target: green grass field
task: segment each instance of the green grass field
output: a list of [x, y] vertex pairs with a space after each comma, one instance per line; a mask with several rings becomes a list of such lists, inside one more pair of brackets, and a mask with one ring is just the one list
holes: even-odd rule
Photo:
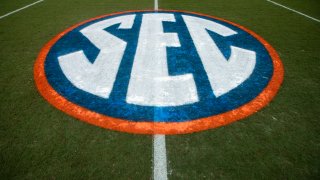
[[[192, 11], [223, 18], [242, 25], [258, 34], [268, 41], [279, 53], [285, 68], [284, 82], [278, 94], [268, 106], [246, 119], [224, 127], [191, 134], [166, 136], [168, 163], [168, 179], [320, 179], [320, 70], [320, 23], [288, 10], [275, 5], [265, 0], [159, 0], [159, 9]], [[152, 135], [135, 135], [112, 131], [86, 124], [71, 117], [53, 107], [40, 96], [35, 87], [33, 77], [33, 65], [42, 46], [57, 34], [74, 24], [100, 15], [129, 10], [154, 9], [154, 0], [46, 0], [33, 6], [6, 17], [0, 19], [0, 81], [1, 85], [0, 144], [0, 179], [152, 179]], [[318, 19], [320, 18], [320, 0], [276, 0], [274, 1]], [[0, 16], [32, 3], [35, 0], [0, 0]]]

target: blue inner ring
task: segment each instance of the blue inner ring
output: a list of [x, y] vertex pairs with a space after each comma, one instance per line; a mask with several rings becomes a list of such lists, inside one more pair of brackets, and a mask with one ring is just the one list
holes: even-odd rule
[[[62, 96], [72, 102], [95, 112], [112, 117], [124, 119], [136, 122], [184, 122], [205, 117], [213, 116], [222, 113], [235, 109], [249, 102], [262, 92], [272, 77], [273, 71], [272, 59], [264, 46], [250, 34], [237, 27], [222, 21], [212, 18], [193, 14], [177, 12], [169, 12], [161, 11], [156, 13], [168, 13], [174, 14], [177, 22], [163, 22], [164, 32], [174, 32], [178, 34], [181, 46], [178, 48], [167, 48], [168, 65], [169, 73], [171, 76], [189, 73], [193, 74], [196, 84], [199, 98], [199, 102], [192, 104], [174, 107], [154, 107], [129, 104], [125, 102], [126, 95], [138, 39], [139, 32], [143, 13], [155, 13], [151, 11], [149, 12], [132, 12], [110, 16], [91, 21], [76, 28], [59, 39], [51, 48], [46, 58], [45, 65], [45, 71], [49, 84]], [[99, 50], [87, 39], [79, 31], [85, 27], [102, 20], [128, 14], [136, 14], [135, 22], [131, 29], [117, 29], [119, 24], [110, 27], [105, 30], [127, 42], [128, 44], [124, 54], [114, 86], [109, 99], [105, 99], [91, 94], [81, 90], [72, 85], [62, 72], [58, 62], [58, 56], [65, 55], [77, 51], [83, 50], [88, 59], [93, 63], [99, 52]], [[182, 18], [182, 14], [204, 18], [225, 25], [239, 34], [227, 37], [223, 37], [213, 32], [208, 32], [214, 40], [225, 57], [229, 59], [231, 53], [230, 46], [235, 46], [256, 52], [256, 65], [254, 70], [250, 77], [243, 83], [229, 92], [217, 98], [214, 95], [200, 59], [187, 28]]]

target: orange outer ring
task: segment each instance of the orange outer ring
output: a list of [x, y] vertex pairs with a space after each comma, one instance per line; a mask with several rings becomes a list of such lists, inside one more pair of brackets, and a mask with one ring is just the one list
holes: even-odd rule
[[226, 22], [246, 31], [262, 43], [269, 53], [272, 59], [274, 69], [272, 77], [265, 89], [255, 98], [249, 102], [235, 109], [216, 115], [204, 118], [193, 120], [186, 122], [135, 122], [111, 117], [94, 112], [71, 102], [57, 93], [48, 82], [44, 70], [44, 64], [48, 53], [52, 46], [63, 36], [77, 27], [91, 21], [109, 16], [133, 12], [138, 12], [155, 11], [153, 10], [140, 10], [136, 11], [127, 11], [104, 15], [90, 19], [72, 26], [59, 34], [49, 41], [41, 50], [34, 65], [34, 77], [36, 86], [41, 95], [52, 105], [62, 111], [80, 120], [103, 128], [130, 133], [141, 134], [186, 134], [218, 127], [225, 125], [244, 118], [256, 112], [265, 106], [271, 101], [278, 91], [283, 81], [284, 71], [282, 63], [277, 53], [272, 46], [261, 37], [252, 31], [247, 29], [242, 26], [226, 20], [212, 16], [192, 12], [177, 10], [160, 10], [158, 11], [173, 12], [181, 12], [203, 16], [204, 16]]

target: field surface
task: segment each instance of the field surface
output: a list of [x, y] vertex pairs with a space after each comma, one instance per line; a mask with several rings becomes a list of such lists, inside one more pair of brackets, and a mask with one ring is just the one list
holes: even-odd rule
[[[320, 2], [316, 0], [275, 0], [275, 2], [314, 18], [314, 20], [265, 0], [158, 0], [159, 9], [174, 10], [183, 10], [215, 16], [237, 23], [257, 33], [269, 42], [277, 51], [283, 63], [285, 71], [284, 81], [279, 92], [270, 104], [250, 117], [223, 127], [192, 134], [166, 136], [166, 146], [168, 173], [168, 179], [320, 179], [320, 117]], [[4, 17], [8, 13], [36, 2], [33, 0], [0, 0], [0, 83], [1, 87], [0, 134], [0, 179], [153, 179], [153, 136], [128, 134], [104, 129], [81, 122], [56, 109], [41, 97], [35, 87], [33, 76], [33, 66], [40, 49], [54, 36], [73, 25], [96, 16], [130, 10], [154, 10], [154, 0], [45, 0], [19, 11]]]

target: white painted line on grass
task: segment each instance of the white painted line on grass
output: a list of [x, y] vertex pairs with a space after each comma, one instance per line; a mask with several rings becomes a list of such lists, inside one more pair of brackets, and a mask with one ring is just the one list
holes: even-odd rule
[[[166, 180], [168, 179], [167, 174], [167, 161], [166, 146], [165, 135], [154, 135], [153, 140], [153, 179], [156, 180]], [[158, 0], [154, 0], [154, 10], [157, 11], [159, 6], [158, 4]]]
[[36, 4], [44, 1], [45, 0], [41, 0], [37, 1], [28, 5], [13, 11], [2, 16], [0, 16], [0, 20], [1, 19], [15, 13], [27, 8], [32, 6]]
[[153, 146], [153, 179], [156, 180], [167, 180], [167, 161], [166, 148], [165, 135], [154, 135]]
[[308, 18], [313, 20], [317, 22], [320, 22], [320, 20], [313, 17], [312, 17], [300, 12], [285, 6], [270, 0], [267, 0], [267, 1], [276, 5], [284, 8], [291, 11], [301, 15]]
[[154, 10], [158, 10], [158, 0], [154, 0]]

